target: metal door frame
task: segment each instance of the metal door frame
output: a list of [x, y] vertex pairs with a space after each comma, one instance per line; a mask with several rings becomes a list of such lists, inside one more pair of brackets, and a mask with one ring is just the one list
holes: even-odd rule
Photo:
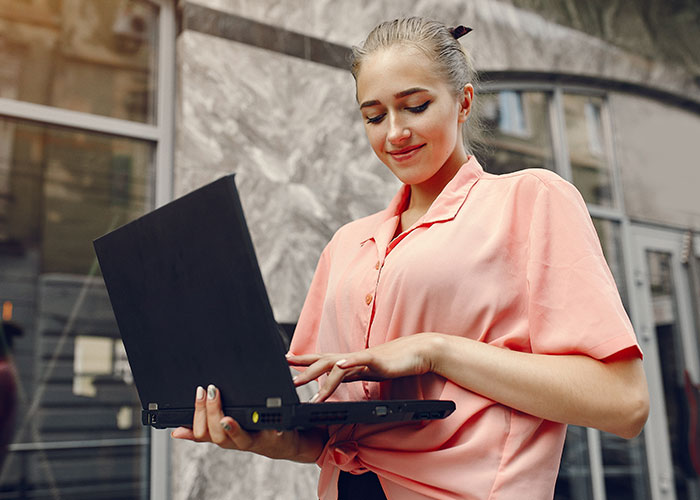
[[649, 226], [631, 223], [630, 230], [634, 287], [629, 288], [632, 307], [632, 320], [645, 356], [644, 367], [649, 387], [651, 405], [649, 419], [645, 428], [645, 434], [652, 500], [676, 500], [673, 467], [663, 389], [662, 373], [656, 337], [646, 256], [648, 250], [664, 252], [671, 255], [673, 282], [684, 357], [687, 368], [696, 381], [700, 378], [700, 362], [697, 345], [692, 336], [693, 329], [692, 309], [689, 296], [690, 284], [681, 262], [681, 256], [684, 245], [684, 232], [680, 230]]

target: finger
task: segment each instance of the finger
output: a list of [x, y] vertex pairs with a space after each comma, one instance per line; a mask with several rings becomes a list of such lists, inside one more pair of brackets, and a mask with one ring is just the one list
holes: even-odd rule
[[294, 377], [294, 382], [295, 386], [303, 385], [311, 381], [316, 379], [321, 375], [330, 371], [338, 361], [337, 356], [321, 359], [309, 366], [305, 371]]
[[314, 363], [320, 359], [323, 355], [316, 353], [312, 354], [296, 355], [287, 355], [286, 358], [289, 365], [296, 366], [307, 366]]
[[358, 373], [362, 371], [365, 367], [355, 367], [348, 369], [344, 369], [335, 364], [329, 373], [324, 382], [322, 387], [320, 387], [318, 392], [310, 402], [322, 402], [332, 395], [340, 384], [348, 378], [356, 378]]
[[208, 434], [205, 401], [205, 391], [202, 386], [198, 386], [196, 391], [195, 408], [192, 428], [194, 439], [198, 441], [208, 440]]
[[178, 427], [171, 432], [171, 437], [176, 439], [195, 440], [192, 430], [186, 427]]
[[220, 391], [213, 385], [209, 385], [207, 389], [206, 410], [207, 423], [209, 436], [214, 443], [221, 445], [227, 440], [227, 437], [221, 426], [220, 422], [224, 415], [221, 406]]
[[369, 350], [362, 351], [356, 352], [351, 355], [346, 356], [346, 359], [339, 360], [335, 363], [340, 367], [345, 369], [360, 366], [371, 367], [374, 357], [370, 354]]
[[240, 427], [237, 421], [230, 417], [223, 417], [220, 421], [221, 428], [224, 433], [237, 449], [242, 450], [249, 450], [253, 444], [254, 440], [250, 434]]

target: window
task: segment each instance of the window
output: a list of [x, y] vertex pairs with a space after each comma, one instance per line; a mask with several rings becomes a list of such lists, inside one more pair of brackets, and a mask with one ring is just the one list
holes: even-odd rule
[[605, 153], [603, 134], [603, 126], [602, 113], [603, 102], [601, 98], [583, 95], [565, 93], [563, 99], [565, 127], [572, 175], [572, 180], [588, 203], [609, 207], [614, 206], [611, 168]]
[[479, 94], [475, 100], [475, 112], [483, 130], [481, 137], [477, 137], [476, 152], [486, 171], [498, 174], [507, 173], [527, 168], [541, 168], [554, 169], [554, 157], [549, 113], [550, 101], [550, 94], [538, 91], [518, 92], [507, 90], [499, 92]]
[[0, 177], [0, 302], [5, 331], [11, 338], [19, 394], [14, 438], [0, 473], [0, 498], [47, 497], [145, 499], [151, 490], [149, 466], [152, 442], [150, 430], [141, 425], [140, 404], [92, 247], [93, 239], [168, 200], [170, 192], [173, 81], [174, 15], [172, 3], [164, 0], [38, 0], [0, 1]]
[[0, 57], [3, 61], [0, 83], [0, 97], [77, 111], [146, 123], [155, 123], [156, 74], [157, 68], [154, 59], [157, 51], [158, 11], [157, 5], [143, 0], [71, 1], [30, 0], [23, 2], [0, 2]]

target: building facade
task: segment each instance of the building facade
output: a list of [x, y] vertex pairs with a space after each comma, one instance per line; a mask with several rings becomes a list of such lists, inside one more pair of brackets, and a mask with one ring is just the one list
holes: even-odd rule
[[673, 9], [664, 2], [566, 2], [487, 0], [360, 0], [180, 0], [0, 0], [0, 231], [0, 297], [4, 317], [23, 332], [12, 340], [21, 396], [15, 439], [0, 475], [0, 498], [314, 498], [318, 468], [220, 450], [213, 446], [170, 441], [166, 432], [143, 430], [139, 420], [139, 404], [91, 247], [91, 240], [118, 225], [222, 175], [234, 172], [276, 318], [285, 325], [295, 324], [320, 252], [339, 225], [384, 208], [399, 184], [373, 154], [364, 135], [347, 62], [349, 49], [380, 21], [406, 15], [422, 15], [475, 28], [462, 42], [481, 74], [474, 106], [484, 130], [469, 140], [485, 170], [501, 174], [525, 168], [548, 168], [574, 183], [584, 196], [618, 287], [642, 345], [652, 401], [651, 415], [643, 434], [629, 441], [591, 429], [570, 426], [554, 498], [582, 500], [700, 499], [697, 388], [700, 383], [700, 197], [700, 62], [692, 47], [700, 42], [700, 10], [694, 2], [678, 2]]

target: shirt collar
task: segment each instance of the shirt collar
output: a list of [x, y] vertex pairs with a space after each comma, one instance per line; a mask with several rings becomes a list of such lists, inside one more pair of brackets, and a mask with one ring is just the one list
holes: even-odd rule
[[[484, 170], [473, 155], [468, 158], [466, 163], [462, 165], [456, 174], [437, 197], [424, 215], [414, 227], [427, 224], [446, 221], [454, 219], [466, 200], [471, 189], [483, 174]], [[393, 198], [386, 209], [382, 212], [377, 225], [369, 228], [366, 234], [361, 237], [361, 243], [374, 238], [379, 230], [388, 220], [399, 216], [405, 208], [410, 192], [410, 186], [404, 184]]]

